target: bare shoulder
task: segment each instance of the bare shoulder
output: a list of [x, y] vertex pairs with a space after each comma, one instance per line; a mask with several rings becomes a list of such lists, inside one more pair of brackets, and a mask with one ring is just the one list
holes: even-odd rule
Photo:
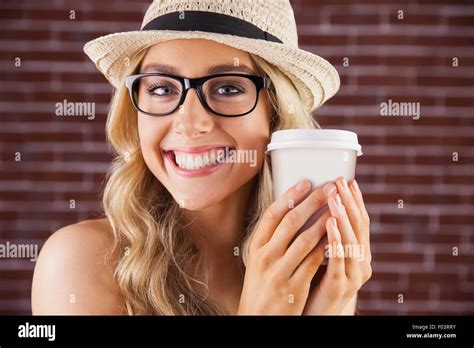
[[32, 310], [34, 314], [123, 314], [123, 308], [121, 298], [113, 276], [113, 268], [114, 258], [108, 257], [113, 243], [112, 229], [106, 218], [105, 219], [88, 220], [61, 228], [50, 236], [43, 246], [36, 264], [33, 280], [32, 293]]

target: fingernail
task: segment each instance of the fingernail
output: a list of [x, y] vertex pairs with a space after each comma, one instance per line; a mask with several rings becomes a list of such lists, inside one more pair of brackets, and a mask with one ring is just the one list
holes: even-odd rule
[[310, 184], [309, 180], [305, 179], [303, 179], [297, 184], [296, 189], [298, 191], [303, 192], [301, 191], [306, 191], [310, 186]]
[[349, 188], [348, 185], [347, 181], [343, 176], [342, 180], [342, 184], [344, 189], [348, 189]]
[[337, 223], [335, 218], [332, 218], [332, 222], [331, 222], [333, 226], [333, 227], [337, 229]]
[[323, 188], [323, 192], [328, 196], [329, 196], [337, 189], [335, 185], [331, 182], [330, 182], [326, 184], [325, 185]]
[[353, 181], [353, 186], [356, 192], [360, 192], [359, 186], [358, 185], [355, 179]]
[[342, 202], [338, 193], [337, 195], [336, 193], [335, 198], [336, 203], [338, 206], [342, 206]]

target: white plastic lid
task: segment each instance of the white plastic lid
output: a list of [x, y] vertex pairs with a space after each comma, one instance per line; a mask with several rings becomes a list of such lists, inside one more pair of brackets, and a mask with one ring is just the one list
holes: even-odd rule
[[290, 129], [288, 130], [282, 130], [272, 133], [270, 142], [267, 147], [267, 152], [270, 151], [285, 148], [300, 148], [323, 147], [348, 149], [357, 151], [357, 156], [362, 156], [361, 146], [358, 142], [357, 134], [353, 132], [344, 130], [328, 129]]

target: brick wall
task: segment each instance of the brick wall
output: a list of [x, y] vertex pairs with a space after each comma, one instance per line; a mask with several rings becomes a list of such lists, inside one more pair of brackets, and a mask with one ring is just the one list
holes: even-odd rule
[[[315, 113], [323, 128], [340, 128], [357, 132], [365, 153], [358, 161], [357, 174], [372, 220], [373, 276], [360, 293], [359, 309], [361, 314], [474, 314], [473, 156], [474, 8], [471, 1], [447, 0], [390, 1], [293, 0], [301, 46], [326, 58], [335, 65], [342, 78], [342, 89], [328, 104]], [[104, 125], [111, 88], [81, 51], [85, 42], [106, 33], [137, 29], [149, 1], [3, 0], [0, 4], [0, 69], [1, 75], [0, 92], [0, 236], [1, 242], [42, 244], [49, 235], [60, 227], [81, 220], [100, 216], [100, 191], [111, 157], [104, 142]], [[0, 314], [30, 314], [30, 292], [33, 261], [0, 258]], [[96, 119], [55, 117], [55, 104], [64, 101], [95, 102]], [[380, 104], [389, 101], [420, 103], [420, 117], [381, 116]], [[70, 19], [70, 10], [75, 10], [75, 19]], [[457, 248], [458, 256], [453, 256], [453, 248]]]

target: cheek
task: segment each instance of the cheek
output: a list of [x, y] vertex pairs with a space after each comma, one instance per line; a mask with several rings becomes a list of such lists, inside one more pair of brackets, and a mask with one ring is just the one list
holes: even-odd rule
[[254, 112], [247, 117], [240, 120], [240, 124], [236, 125], [234, 133], [238, 139], [240, 146], [246, 149], [252, 149], [257, 151], [258, 155], [258, 162], [261, 163], [269, 140], [270, 132], [269, 128], [270, 126], [270, 122], [269, 111], [264, 103], [259, 103]]
[[239, 172], [243, 175], [242, 171], [254, 175], [258, 173], [261, 169], [267, 145], [269, 141], [270, 131], [269, 129], [270, 125], [269, 117], [266, 109], [261, 106], [253, 112], [253, 113], [243, 117], [234, 119], [227, 123], [223, 127], [225, 132], [232, 135], [238, 145], [239, 150], [248, 150], [253, 152], [256, 164], [255, 166], [250, 166], [247, 164], [239, 164]]
[[153, 168], [157, 165], [156, 161], [161, 162], [160, 149], [160, 143], [165, 136], [167, 127], [165, 120], [155, 118], [144, 115], [138, 115], [138, 130], [140, 141], [140, 146], [145, 162], [154, 173]]

